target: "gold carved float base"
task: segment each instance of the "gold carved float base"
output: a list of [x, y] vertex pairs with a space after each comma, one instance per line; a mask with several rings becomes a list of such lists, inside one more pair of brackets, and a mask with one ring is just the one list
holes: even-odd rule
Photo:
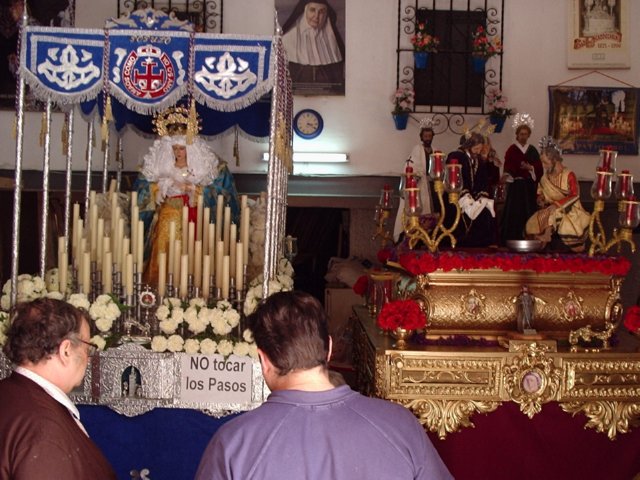
[[564, 411], [571, 414], [584, 413], [589, 419], [586, 426], [607, 435], [612, 440], [632, 427], [640, 425], [640, 352], [610, 350], [596, 353], [571, 351], [567, 348], [556, 348], [555, 344], [537, 340], [512, 342], [506, 347], [475, 347], [411, 346], [407, 349], [400, 350], [393, 348], [393, 339], [380, 332], [364, 307], [354, 307], [354, 359], [359, 387], [362, 392], [399, 403], [413, 411], [425, 428], [443, 438], [463, 427], [474, 426], [470, 418], [477, 413], [489, 413], [495, 410], [504, 402], [512, 401], [518, 404], [522, 413], [531, 418], [541, 412], [544, 403], [558, 402]]

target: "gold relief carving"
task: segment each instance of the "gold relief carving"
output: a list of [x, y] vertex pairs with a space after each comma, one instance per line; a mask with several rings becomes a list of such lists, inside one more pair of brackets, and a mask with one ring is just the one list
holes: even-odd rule
[[516, 350], [520, 351], [521, 355], [513, 358], [512, 363], [503, 367], [503, 378], [505, 389], [511, 399], [520, 405], [520, 410], [530, 418], [541, 411], [542, 405], [554, 399], [559, 389], [562, 375], [561, 369], [555, 367], [553, 359], [547, 356], [549, 346], [532, 342], [528, 344], [515, 345]]
[[557, 300], [561, 304], [560, 312], [563, 319], [568, 322], [572, 322], [584, 319], [584, 314], [582, 306], [584, 299], [573, 292], [573, 290], [569, 290], [566, 296], [561, 297]]
[[561, 403], [560, 406], [565, 412], [571, 413], [573, 417], [577, 413], [583, 412], [589, 419], [585, 427], [593, 428], [600, 433], [606, 433], [610, 440], [614, 440], [618, 433], [628, 433], [630, 426], [635, 427], [640, 426], [640, 403], [636, 402], [604, 401], [597, 401]]
[[430, 395], [438, 395], [474, 397], [488, 397], [499, 398], [499, 383], [497, 377], [501, 367], [501, 359], [436, 359], [417, 356], [405, 356], [401, 354], [394, 354], [389, 357], [390, 379], [390, 389], [387, 393], [392, 396], [409, 394]]
[[[592, 330], [590, 325], [585, 326], [569, 333], [570, 352], [577, 352], [579, 349], [578, 343], [581, 339], [585, 341], [591, 341], [595, 339], [602, 341], [602, 349], [607, 351], [610, 347], [609, 344], [609, 340], [613, 333], [616, 327], [615, 323], [605, 322], [605, 329], [602, 331], [596, 331]], [[601, 349], [595, 348], [585, 349], [585, 351], [597, 352]]]
[[462, 427], [473, 427], [474, 425], [470, 419], [471, 415], [478, 413], [489, 413], [495, 410], [500, 406], [501, 402], [484, 402], [472, 400], [450, 400], [428, 399], [406, 399], [396, 401], [412, 411], [418, 418], [420, 422], [428, 431], [437, 432], [440, 439], [444, 439], [446, 435], [457, 431]]
[[[522, 285], [527, 285], [537, 298], [545, 300], [536, 306], [536, 329], [540, 332], [557, 333], [558, 338], [566, 338], [567, 331], [591, 324], [595, 329], [604, 326], [605, 320], [619, 311], [618, 305], [620, 282], [605, 275], [594, 273], [577, 275], [567, 272], [540, 274], [528, 271], [509, 272], [486, 270], [469, 270], [446, 272], [438, 271], [418, 276], [414, 296], [428, 312], [430, 333], [435, 335], [450, 332], [460, 333], [471, 332], [479, 334], [489, 331], [493, 334], [515, 330], [515, 306], [510, 300], [521, 292]], [[564, 298], [565, 308], [559, 301]]]
[[461, 313], [463, 317], [473, 320], [476, 320], [482, 316], [484, 316], [486, 296], [477, 292], [473, 287], [467, 294], [460, 297], [460, 301]]
[[566, 399], [625, 399], [634, 400], [640, 397], [640, 361], [580, 361], [564, 360], [566, 384], [566, 391], [561, 395], [561, 400]]
[[386, 374], [387, 370], [386, 366], [387, 358], [385, 355], [381, 354], [379, 355], [375, 355], [375, 396], [380, 398], [384, 398], [388, 388], [385, 384], [387, 378]]

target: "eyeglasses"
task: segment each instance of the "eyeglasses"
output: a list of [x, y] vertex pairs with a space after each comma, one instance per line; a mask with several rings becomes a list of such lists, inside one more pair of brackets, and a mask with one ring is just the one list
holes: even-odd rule
[[74, 338], [74, 340], [78, 341], [85, 344], [90, 348], [86, 349], [89, 356], [93, 356], [99, 349], [99, 347], [93, 343], [78, 338]]

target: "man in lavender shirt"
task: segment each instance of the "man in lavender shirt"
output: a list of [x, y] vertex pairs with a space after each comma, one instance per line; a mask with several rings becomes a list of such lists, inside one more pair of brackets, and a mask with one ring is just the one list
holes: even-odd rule
[[281, 292], [270, 296], [248, 320], [254, 335], [265, 380], [272, 393], [263, 405], [232, 420], [220, 428], [205, 450], [196, 476], [197, 480], [240, 479], [244, 480], [319, 479], [344, 480], [368, 479], [448, 479], [452, 478], [421, 426], [412, 414], [403, 407], [384, 400], [365, 397], [353, 391], [346, 385], [336, 387], [329, 381], [328, 362], [331, 352], [331, 339], [328, 333], [326, 314], [318, 301], [310, 295], [300, 292]]

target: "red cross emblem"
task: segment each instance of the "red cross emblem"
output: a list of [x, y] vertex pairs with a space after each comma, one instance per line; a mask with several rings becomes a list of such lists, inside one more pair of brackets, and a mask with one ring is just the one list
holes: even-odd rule
[[125, 88], [134, 96], [139, 98], [156, 99], [164, 96], [170, 92], [175, 82], [175, 72], [174, 67], [168, 55], [157, 47], [150, 45], [146, 45], [130, 52], [123, 66], [122, 73], [122, 78]]

